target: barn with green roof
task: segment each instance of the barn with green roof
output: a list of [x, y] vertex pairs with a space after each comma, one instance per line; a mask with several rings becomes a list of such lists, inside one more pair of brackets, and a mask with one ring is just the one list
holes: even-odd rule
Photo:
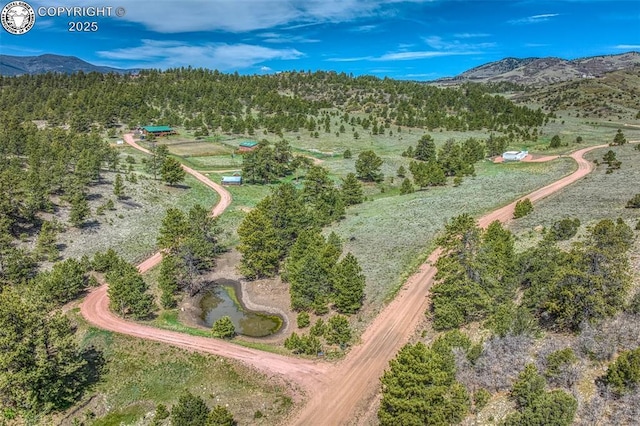
[[177, 133], [169, 126], [143, 126], [142, 129], [145, 135], [153, 134], [153, 135], [158, 137], [161, 136], [169, 135]]

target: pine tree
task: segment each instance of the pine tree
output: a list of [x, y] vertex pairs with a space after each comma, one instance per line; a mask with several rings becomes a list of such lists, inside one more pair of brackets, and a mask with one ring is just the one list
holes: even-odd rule
[[335, 291], [334, 301], [337, 311], [348, 314], [354, 314], [361, 308], [364, 297], [365, 278], [356, 258], [350, 252], [337, 264], [333, 279], [333, 287]]
[[110, 308], [123, 316], [131, 315], [134, 319], [141, 319], [149, 316], [154, 309], [152, 296], [146, 293], [148, 287], [140, 274], [135, 267], [120, 259], [114, 267], [107, 273], [106, 278], [108, 285], [108, 293], [110, 301]]
[[[67, 317], [60, 313], [47, 313], [46, 308], [31, 300], [27, 302], [10, 286], [0, 291], [0, 339], [2, 346], [0, 353], [0, 391], [3, 407], [25, 414], [25, 418], [36, 418], [53, 410], [62, 410], [76, 402], [90, 382], [89, 369], [77, 345], [73, 327]], [[100, 373], [94, 370], [94, 374]]]
[[236, 335], [235, 327], [231, 319], [227, 316], [223, 316], [214, 322], [212, 329], [212, 335], [215, 337], [225, 339], [230, 339]]
[[71, 207], [69, 219], [71, 224], [76, 227], [80, 227], [84, 222], [86, 218], [90, 215], [90, 210], [85, 194], [79, 191], [72, 196], [71, 201]]
[[436, 161], [436, 148], [435, 143], [430, 135], [424, 134], [418, 142], [414, 151], [413, 152], [413, 158], [423, 161], [427, 162], [432, 161]]
[[177, 260], [173, 255], [166, 254], [163, 258], [160, 267], [160, 274], [158, 280], [158, 285], [161, 291], [161, 297], [160, 299], [162, 307], [166, 309], [174, 308], [176, 306], [175, 293], [179, 290], [178, 279], [178, 267]]
[[383, 174], [379, 171], [384, 161], [372, 151], [368, 150], [360, 153], [356, 162], [356, 167], [357, 177], [365, 181], [369, 181], [378, 182], [383, 180]]
[[162, 222], [157, 240], [158, 246], [161, 249], [166, 249], [175, 254], [186, 238], [189, 231], [189, 224], [185, 215], [182, 211], [176, 208], [169, 208]]
[[402, 183], [401, 185], [400, 192], [401, 195], [413, 193], [415, 190], [409, 178], [405, 178]]
[[201, 397], [195, 396], [188, 392], [186, 392], [180, 396], [177, 403], [171, 410], [171, 422], [172, 426], [206, 426], [210, 411]]
[[616, 134], [613, 140], [612, 145], [616, 145], [618, 146], [626, 144], [627, 141], [621, 129], [618, 129]]
[[113, 192], [115, 196], [119, 199], [123, 198], [124, 194], [124, 185], [121, 174], [117, 173], [114, 183]]
[[263, 277], [269, 277], [273, 276], [277, 273], [282, 251], [279, 247], [278, 236], [272, 222], [269, 217], [262, 208], [257, 207], [247, 214], [239, 226], [237, 232], [239, 236], [240, 242], [238, 246], [238, 250], [242, 255], [240, 266], [240, 270], [247, 278], [252, 279]]
[[48, 221], [44, 221], [41, 227], [37, 240], [35, 253], [42, 259], [45, 259], [50, 262], [55, 261], [59, 255], [58, 249], [56, 244], [57, 228], [55, 224]]
[[234, 426], [237, 424], [234, 419], [233, 415], [227, 408], [220, 405], [216, 405], [210, 412], [206, 422], [206, 426]]
[[352, 335], [351, 328], [347, 318], [342, 315], [335, 315], [329, 319], [326, 332], [325, 334], [327, 343], [331, 345], [331, 344], [344, 346], [350, 342]]
[[549, 146], [549, 148], [557, 148], [561, 146], [561, 140], [559, 136], [560, 135], [554, 135], [551, 140]]
[[404, 178], [406, 175], [406, 171], [405, 167], [401, 165], [398, 169], [396, 173], [397, 176], [401, 178]]
[[354, 173], [349, 173], [343, 180], [341, 191], [344, 202], [347, 206], [358, 204], [362, 202], [364, 198], [363, 193], [362, 184], [358, 180]]
[[185, 171], [182, 167], [179, 161], [171, 157], [167, 157], [164, 161], [161, 168], [161, 174], [163, 181], [172, 186], [184, 180], [186, 175]]

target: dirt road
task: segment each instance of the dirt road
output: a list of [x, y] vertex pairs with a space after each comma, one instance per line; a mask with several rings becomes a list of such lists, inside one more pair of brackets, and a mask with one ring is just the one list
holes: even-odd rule
[[[341, 425], [355, 423], [354, 419], [366, 411], [379, 391], [379, 379], [396, 353], [411, 337], [429, 305], [428, 295], [436, 270], [432, 265], [439, 255], [437, 249], [420, 268], [418, 272], [409, 278], [395, 299], [387, 306], [362, 335], [362, 343], [354, 348], [345, 358], [330, 371], [323, 386], [313, 393], [309, 401], [301, 410], [295, 420], [295, 425]], [[571, 174], [526, 196], [533, 202], [551, 194], [583, 177], [591, 171], [592, 164], [581, 157], [588, 151], [607, 145], [603, 145], [575, 151], [571, 156], [578, 164], [578, 170]], [[485, 215], [479, 219], [480, 226], [485, 227], [496, 219], [506, 223], [512, 216], [515, 206], [515, 202]]]
[[[184, 165], [181, 166], [185, 171], [193, 176], [199, 181], [212, 189], [219, 194], [220, 198], [218, 202], [213, 208], [211, 212], [211, 216], [218, 216], [228, 208], [232, 201], [231, 194], [222, 186], [212, 181], [203, 174]], [[162, 255], [160, 251], [153, 255], [138, 265], [138, 270], [142, 273], [146, 272], [160, 263], [162, 259]], [[133, 134], [129, 133], [130, 134], [125, 134], [123, 138], [125, 142], [134, 148], [148, 154], [152, 154], [149, 150], [141, 146], [134, 141]]]
[[[135, 324], [117, 317], [108, 310], [108, 299], [105, 285], [89, 293], [81, 307], [81, 312], [87, 320], [98, 327], [142, 338], [162, 342], [192, 350], [207, 352], [240, 360], [268, 373], [280, 375], [304, 386], [310, 395], [308, 402], [299, 412], [292, 423], [299, 425], [340, 425], [353, 423], [362, 413], [366, 412], [379, 391], [379, 380], [389, 362], [412, 335], [428, 306], [428, 293], [436, 271], [432, 265], [439, 255], [436, 250], [413, 276], [408, 279], [395, 299], [387, 306], [362, 335], [360, 344], [354, 347], [345, 359], [335, 365], [281, 356], [241, 347], [219, 340], [197, 337]], [[578, 163], [578, 170], [571, 174], [526, 196], [534, 202], [559, 190], [583, 177], [591, 171], [592, 164], [581, 157], [587, 152], [607, 145], [602, 145], [577, 151], [570, 155]], [[485, 227], [494, 220], [507, 221], [512, 218], [515, 202], [480, 217], [479, 224]], [[141, 271], [146, 270], [162, 258], [159, 252], [138, 266]], [[184, 168], [215, 190], [224, 189], [193, 170]], [[214, 214], [220, 214], [231, 200], [219, 192], [222, 200], [214, 209]], [[129, 136], [127, 143], [142, 150]]]

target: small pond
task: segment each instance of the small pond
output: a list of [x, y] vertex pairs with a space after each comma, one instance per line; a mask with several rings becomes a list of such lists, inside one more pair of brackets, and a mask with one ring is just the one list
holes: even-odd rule
[[283, 319], [278, 315], [252, 311], [244, 307], [240, 298], [240, 285], [237, 281], [231, 280], [217, 280], [214, 285], [204, 290], [201, 300], [200, 298], [201, 317], [205, 324], [210, 327], [218, 319], [224, 316], [229, 316], [235, 326], [237, 334], [253, 337], [263, 337], [271, 335], [279, 331], [283, 323]]

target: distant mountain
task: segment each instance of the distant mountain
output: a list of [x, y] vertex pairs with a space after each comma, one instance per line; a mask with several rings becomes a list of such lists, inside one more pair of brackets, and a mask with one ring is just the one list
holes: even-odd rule
[[640, 53], [634, 51], [623, 54], [598, 56], [569, 60], [554, 57], [536, 58], [507, 58], [479, 66], [466, 71], [459, 75], [452, 78], [445, 78], [432, 82], [438, 84], [456, 84], [464, 82], [499, 82], [506, 81], [526, 85], [541, 85], [583, 78], [591, 78], [600, 77], [608, 72], [628, 69], [640, 64]]
[[126, 73], [135, 72], [136, 70], [121, 69], [94, 65], [73, 56], [64, 56], [48, 54], [37, 56], [20, 56], [0, 55], [0, 75], [11, 76], [26, 74], [38, 74], [50, 72], [69, 74], [81, 71], [86, 73], [90, 72], [109, 73]]

